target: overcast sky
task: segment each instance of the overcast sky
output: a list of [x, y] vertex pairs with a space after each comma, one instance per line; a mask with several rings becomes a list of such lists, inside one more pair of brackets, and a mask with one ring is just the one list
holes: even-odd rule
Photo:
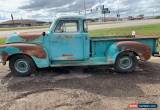
[[[10, 14], [12, 13], [15, 19], [22, 19], [20, 18], [27, 19], [47, 20], [51, 20], [54, 16], [62, 14], [71, 14], [78, 13], [81, 9], [81, 11], [84, 10], [84, 0], [0, 0], [0, 21], [6, 20], [10, 19]], [[104, 5], [111, 10], [111, 14], [107, 16], [116, 16], [117, 11], [120, 10], [121, 17], [122, 16], [135, 16], [141, 14], [143, 14], [147, 16], [154, 15], [160, 15], [160, 0], [85, 0], [87, 10], [93, 9], [93, 11], [91, 14], [89, 11], [87, 12], [89, 17], [93, 17], [101, 15], [96, 11], [96, 8], [102, 6], [100, 5]]]

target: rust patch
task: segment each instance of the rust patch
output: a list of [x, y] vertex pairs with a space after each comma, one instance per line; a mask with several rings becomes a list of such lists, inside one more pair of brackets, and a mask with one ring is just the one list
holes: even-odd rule
[[9, 54], [8, 53], [3, 51], [1, 55], [2, 57], [3, 64], [5, 65], [7, 60], [9, 56]]
[[5, 36], [0, 36], [0, 39], [7, 39], [9, 37]]
[[20, 49], [21, 52], [30, 56], [34, 56], [38, 58], [46, 58], [47, 57], [46, 53], [42, 47], [43, 46], [31, 44], [26, 44], [20, 43], [18, 44], [5, 44], [0, 46], [1, 48], [6, 47], [14, 47]]
[[151, 55], [152, 55], [151, 48], [141, 43], [133, 41], [122, 41], [124, 42], [119, 42], [118, 41], [117, 46], [123, 50], [128, 51], [132, 51], [137, 53], [142, 61], [146, 61], [150, 59]]
[[40, 33], [31, 33], [33, 34], [29, 33], [20, 33], [19, 36], [27, 41], [32, 41], [37, 39], [43, 35]]

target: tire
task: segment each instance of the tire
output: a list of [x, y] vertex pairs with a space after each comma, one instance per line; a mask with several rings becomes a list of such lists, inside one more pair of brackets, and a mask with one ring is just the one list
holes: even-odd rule
[[11, 70], [11, 72], [17, 76], [26, 77], [24, 76], [29, 76], [33, 73], [36, 72], [36, 67], [33, 61], [30, 57], [23, 55], [16, 55], [12, 57], [11, 57], [9, 61], [9, 66]]
[[135, 55], [132, 53], [124, 53], [126, 52], [122, 53], [119, 55], [118, 56], [116, 60], [116, 62], [114, 66], [114, 67], [116, 71], [116, 72], [121, 73], [129, 73], [134, 72], [138, 63], [138, 61], [136, 55]]

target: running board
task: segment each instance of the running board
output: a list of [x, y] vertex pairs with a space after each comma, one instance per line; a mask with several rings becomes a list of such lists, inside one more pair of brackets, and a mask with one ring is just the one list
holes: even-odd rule
[[91, 66], [94, 65], [92, 66], [97, 65], [106, 65], [109, 63], [107, 62], [105, 57], [101, 57], [99, 58], [91, 58], [87, 60], [75, 61], [52, 61], [51, 67], [56, 67], [71, 66]]

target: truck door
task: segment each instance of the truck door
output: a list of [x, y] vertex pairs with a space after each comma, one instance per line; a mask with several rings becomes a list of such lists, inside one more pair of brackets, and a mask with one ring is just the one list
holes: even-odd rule
[[59, 21], [56, 27], [55, 28], [54, 32], [52, 34], [50, 41], [50, 49], [51, 59], [54, 60], [83, 60], [84, 58], [84, 39], [86, 38], [82, 36], [84, 35], [80, 33], [80, 22], [77, 20], [59, 20]]

